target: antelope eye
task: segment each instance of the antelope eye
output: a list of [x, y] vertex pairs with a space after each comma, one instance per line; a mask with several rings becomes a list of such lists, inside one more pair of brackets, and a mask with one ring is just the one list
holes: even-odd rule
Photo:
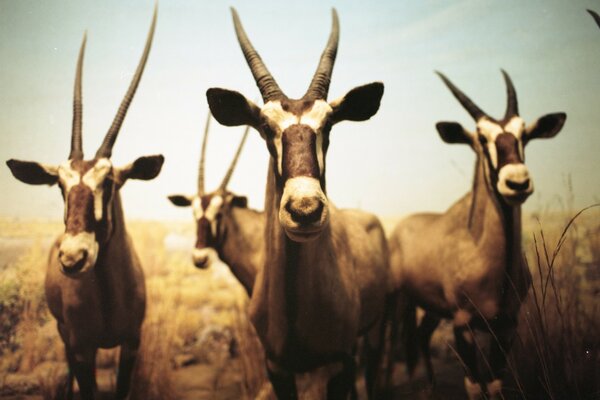
[[486, 137], [482, 135], [479, 135], [479, 140], [482, 145], [486, 145], [488, 141]]

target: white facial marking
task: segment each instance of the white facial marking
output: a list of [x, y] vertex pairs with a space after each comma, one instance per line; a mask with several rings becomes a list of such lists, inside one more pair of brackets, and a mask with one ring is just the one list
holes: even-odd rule
[[103, 184], [106, 177], [110, 171], [112, 166], [111, 162], [106, 158], [100, 158], [90, 170], [86, 172], [82, 178], [82, 182], [91, 189], [94, 197], [94, 213], [96, 221], [102, 221], [103, 203]]
[[80, 183], [80, 174], [71, 167], [71, 159], [58, 167], [58, 175], [61, 182], [65, 190], [65, 194], [74, 186]]
[[[58, 167], [58, 175], [60, 180], [63, 185], [65, 192], [65, 199], [68, 195], [68, 192], [75, 186], [81, 182], [90, 188], [94, 197], [94, 215], [96, 220], [99, 221], [102, 219], [103, 199], [103, 182], [110, 171], [112, 166], [111, 162], [106, 158], [100, 158], [96, 164], [81, 177], [80, 173], [72, 168], [71, 159]], [[67, 214], [68, 202], [65, 202], [65, 220]]]
[[[533, 186], [532, 181], [530, 178], [528, 168], [523, 164], [508, 164], [503, 166], [498, 173], [498, 178], [497, 189], [501, 195], [510, 197], [519, 194], [525, 194], [530, 195], [533, 191]], [[528, 182], [527, 187], [520, 191], [514, 190], [507, 185], [507, 181], [510, 181], [514, 183], [520, 184]]]
[[212, 222], [212, 221], [216, 220], [216, 217], [223, 203], [223, 197], [218, 195], [212, 197], [206, 209], [203, 209], [201, 203], [201, 198], [196, 195], [192, 201], [192, 205], [195, 219], [199, 220], [203, 217]]
[[192, 260], [196, 266], [203, 269], [208, 267], [218, 260], [219, 260], [218, 255], [213, 248], [208, 247], [201, 249], [194, 248], [192, 252]]
[[205, 215], [206, 217], [209, 221], [213, 221], [215, 220], [217, 215], [220, 210], [222, 203], [223, 205], [223, 200], [222, 196], [213, 196], [210, 201], [208, 206], [205, 211]]
[[310, 126], [317, 133], [316, 147], [316, 151], [320, 174], [322, 176], [324, 172], [323, 136], [322, 132], [326, 121], [327, 121], [329, 116], [333, 111], [332, 107], [324, 100], [317, 100], [309, 111], [303, 114], [301, 118], [301, 123]]
[[262, 111], [263, 115], [266, 116], [268, 121], [272, 123], [272, 127], [275, 128], [275, 136], [273, 139], [273, 143], [275, 146], [277, 154], [277, 161], [278, 171], [281, 176], [282, 172], [282, 134], [285, 129], [292, 125], [299, 123], [299, 118], [294, 114], [283, 110], [280, 101], [269, 101], [263, 106]]
[[96, 240], [94, 232], [81, 232], [74, 235], [70, 234], [65, 234], [60, 244], [60, 260], [63, 265], [67, 267], [71, 266], [78, 262], [85, 254], [86, 260], [84, 265], [81, 270], [82, 272], [88, 269], [95, 264], [97, 259], [99, 246]]
[[80, 182], [80, 174], [74, 170], [71, 166], [71, 160], [68, 161], [58, 166], [58, 176], [61, 183], [64, 189], [65, 202], [64, 213], [64, 220], [66, 220], [68, 213], [68, 203], [67, 199], [69, 190]]
[[[285, 184], [279, 211], [279, 221], [286, 231], [286, 233], [292, 240], [300, 242], [314, 239], [321, 231], [328, 222], [329, 217], [328, 208], [328, 201], [321, 189], [319, 180], [311, 177], [300, 176], [288, 179]], [[306, 225], [296, 222], [286, 207], [290, 201], [297, 201], [303, 199], [309, 200], [309, 204], [317, 201], [323, 204], [321, 215], [319, 220]]]
[[486, 146], [488, 150], [493, 167], [497, 169], [498, 163], [497, 151], [495, 141], [498, 135], [502, 133], [503, 131], [502, 127], [495, 122], [494, 122], [484, 117], [477, 121], [476, 125], [478, 129], [478, 134], [483, 135], [486, 139]]
[[280, 101], [270, 101], [266, 103], [262, 109], [262, 112], [273, 125], [275, 129], [275, 136], [273, 140], [277, 153], [277, 162], [279, 173], [282, 174], [282, 135], [283, 131], [293, 125], [298, 124], [304, 124], [309, 126], [314, 130], [317, 135], [316, 142], [316, 151], [321, 176], [324, 172], [324, 158], [322, 146], [323, 139], [322, 136], [322, 130], [326, 121], [333, 110], [331, 106], [324, 100], [316, 100], [311, 108], [299, 117], [292, 113], [283, 110]]
[[511, 133], [518, 139], [520, 139], [525, 129], [525, 124], [523, 120], [523, 119], [518, 116], [513, 116], [509, 121], [504, 127], [504, 131]]
[[199, 220], [202, 218], [204, 214], [204, 210], [202, 208], [201, 204], [201, 200], [199, 196], [194, 196], [193, 200], [192, 201], [192, 207], [195, 219]]
[[524, 160], [524, 153], [522, 137], [523, 133], [525, 130], [525, 123], [523, 119], [518, 116], [514, 116], [505, 126], [505, 131], [513, 134], [517, 138], [518, 144], [518, 149], [521, 160]]

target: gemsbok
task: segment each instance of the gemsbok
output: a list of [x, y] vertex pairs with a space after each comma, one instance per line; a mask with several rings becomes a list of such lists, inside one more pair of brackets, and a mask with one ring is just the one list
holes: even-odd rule
[[110, 160], [112, 149], [143, 72], [149, 53], [155, 28], [157, 12], [156, 7], [141, 59], [128, 90], [102, 143], [93, 159], [84, 160], [82, 145], [82, 67], [86, 41], [85, 35], [80, 49], [76, 72], [73, 107], [74, 111], [70, 154], [67, 161], [58, 166], [12, 159], [6, 162], [13, 175], [26, 184], [58, 184], [64, 199], [64, 233], [57, 238], [50, 251], [45, 282], [46, 299], [50, 310], [57, 322], [58, 331], [64, 343], [69, 370], [67, 397], [73, 397], [73, 378], [77, 379], [82, 399], [93, 399], [96, 387], [95, 372], [95, 358], [98, 348], [121, 347], [115, 398], [124, 399], [129, 392], [131, 377], [139, 345], [146, 300], [144, 278], [138, 257], [126, 230], [119, 190], [128, 179], [151, 180], [159, 174], [164, 160], [162, 155], [141, 157], [123, 167], [115, 167]]
[[[524, 161], [524, 146], [532, 139], [553, 137], [561, 130], [566, 118], [565, 112], [545, 115], [528, 127], [519, 115], [516, 92], [508, 73], [502, 71], [506, 85], [508, 98], [505, 116], [498, 120], [485, 113], [442, 74], [438, 73], [451, 92], [476, 122], [476, 132], [470, 132], [456, 122], [440, 122], [435, 126], [445, 143], [460, 143], [469, 145], [477, 155], [472, 190], [442, 214], [427, 213], [413, 215], [400, 222], [389, 239], [391, 267], [395, 286], [408, 298], [404, 318], [408, 368], [410, 373], [414, 373], [419, 349], [423, 354], [429, 379], [433, 384], [433, 373], [429, 351], [430, 337], [442, 318], [453, 320], [456, 349], [466, 368], [465, 387], [470, 399], [478, 398], [485, 389], [490, 398], [501, 396], [503, 375], [506, 371], [508, 354], [514, 337], [520, 305], [532, 283], [530, 273], [522, 257], [521, 236], [521, 205], [533, 191], [533, 183]], [[490, 377], [477, 368], [474, 330], [483, 330], [492, 334], [490, 354], [488, 358]], [[415, 306], [423, 308], [426, 313], [416, 329]]]
[[356, 210], [338, 210], [326, 197], [325, 174], [325, 161], [332, 125], [345, 120], [365, 121], [378, 112], [384, 84], [377, 82], [354, 88], [343, 97], [330, 103], [326, 101], [339, 38], [339, 24], [336, 11], [332, 9], [332, 30], [316, 72], [306, 93], [301, 99], [290, 99], [281, 90], [247, 37], [236, 11], [231, 9], [237, 38], [264, 101], [262, 108], [238, 92], [214, 87], [207, 91], [209, 106], [217, 121], [226, 126], [250, 125], [258, 131], [266, 143], [270, 158], [265, 199], [266, 228], [264, 232], [265, 261], [257, 277], [249, 308], [250, 318], [266, 351], [268, 374], [278, 399], [297, 399], [294, 373], [307, 372], [324, 365], [341, 363], [342, 369], [327, 382], [327, 398], [346, 398], [354, 389], [355, 363], [352, 352], [359, 334], [368, 336], [367, 386], [370, 393], [374, 385], [379, 353], [380, 325], [389, 284], [389, 273], [387, 245], [381, 224], [375, 216]]
[[192, 258], [196, 268], [208, 268], [213, 263], [215, 252], [222, 261], [228, 265], [234, 275], [243, 286], [250, 296], [257, 272], [261, 267], [262, 258], [264, 253], [263, 239], [264, 227], [264, 213], [247, 208], [247, 197], [236, 195], [226, 189], [248, 134], [250, 127], [247, 127], [233, 159], [218, 189], [209, 193], [205, 193], [205, 155], [211, 115], [209, 111], [206, 122], [199, 164], [197, 194], [191, 196], [183, 195], [172, 195], [168, 197], [174, 205], [183, 207], [192, 206], [197, 230], [195, 247], [192, 254]]

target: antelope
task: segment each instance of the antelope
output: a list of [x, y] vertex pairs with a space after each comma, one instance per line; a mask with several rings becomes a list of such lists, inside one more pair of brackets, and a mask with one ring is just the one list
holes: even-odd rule
[[67, 161], [57, 166], [28, 161], [8, 160], [7, 164], [15, 178], [27, 184], [59, 185], [65, 203], [64, 220], [65, 230], [52, 245], [48, 261], [45, 282], [46, 299], [50, 310], [57, 322], [58, 331], [65, 347], [69, 371], [67, 386], [67, 398], [73, 397], [73, 378], [77, 379], [82, 399], [93, 399], [96, 386], [95, 373], [95, 358], [97, 349], [121, 346], [115, 397], [121, 400], [127, 396], [140, 342], [141, 326], [144, 318], [146, 298], [143, 272], [137, 255], [126, 230], [119, 190], [128, 179], [151, 180], [159, 174], [164, 160], [162, 155], [141, 157], [123, 167], [113, 166], [111, 159], [112, 149], [143, 72], [149, 53], [155, 28], [157, 12], [156, 6], [142, 56], [129, 88], [101, 145], [92, 159], [85, 160], [82, 148], [82, 67], [86, 41], [85, 34], [80, 48], [76, 72], [73, 107], [74, 111], [70, 153]]
[[380, 328], [389, 281], [387, 244], [381, 224], [375, 216], [358, 210], [339, 210], [327, 199], [325, 182], [325, 161], [331, 127], [344, 120], [365, 121], [377, 113], [383, 93], [383, 83], [377, 82], [354, 88], [344, 96], [330, 103], [326, 101], [339, 39], [339, 23], [337, 13], [333, 8], [331, 33], [315, 74], [305, 95], [298, 100], [288, 98], [279, 87], [246, 35], [236, 10], [231, 8], [237, 39], [265, 103], [261, 108], [238, 92], [219, 88], [212, 88], [207, 91], [207, 99], [212, 113], [217, 121], [226, 126], [250, 125], [258, 131], [266, 143], [270, 158], [265, 200], [264, 263], [258, 273], [249, 308], [250, 318], [265, 349], [268, 375], [278, 399], [297, 399], [297, 392], [294, 374], [313, 370], [321, 366], [341, 363], [342, 369], [328, 380], [327, 398], [346, 398], [354, 389], [355, 363], [352, 352], [358, 335], [366, 335], [369, 350], [366, 375], [369, 392], [374, 388], [376, 366], [379, 361]]
[[204, 170], [206, 146], [211, 115], [209, 111], [206, 122], [202, 145], [198, 174], [197, 194], [191, 196], [181, 195], [172, 195], [168, 197], [173, 204], [181, 207], [192, 206], [197, 228], [196, 244], [192, 256], [195, 266], [202, 269], [207, 268], [214, 262], [214, 250], [220, 259], [228, 265], [234, 275], [244, 287], [249, 296], [251, 296], [255, 278], [263, 257], [262, 234], [264, 230], [264, 213], [247, 208], [247, 198], [243, 196], [238, 196], [226, 189], [248, 134], [250, 127], [247, 127], [233, 159], [218, 189], [209, 193], [205, 193]]
[[[400, 222], [389, 239], [391, 268], [395, 286], [408, 298], [403, 321], [407, 329], [407, 365], [411, 376], [415, 368], [419, 349], [424, 355], [427, 374], [432, 384], [434, 379], [429, 350], [430, 337], [442, 318], [453, 320], [457, 354], [463, 359], [466, 374], [464, 382], [469, 399], [478, 398], [485, 389], [491, 398], [501, 397], [502, 378], [515, 332], [520, 305], [532, 283], [530, 273], [522, 257], [521, 238], [521, 204], [533, 193], [533, 183], [524, 161], [524, 147], [532, 139], [554, 137], [561, 129], [566, 119], [566, 113], [546, 114], [528, 127], [519, 115], [516, 92], [508, 74], [502, 69], [508, 98], [504, 119], [494, 119], [484, 112], [442, 74], [438, 74], [455, 97], [476, 122], [476, 132], [470, 132], [456, 122], [439, 122], [436, 126], [440, 136], [446, 143], [468, 144], [477, 155], [472, 190], [454, 204], [443, 214], [430, 213], [413, 215]], [[492, 376], [490, 381], [477, 367], [474, 329], [490, 332], [493, 338], [488, 360]], [[425, 315], [416, 329], [415, 306], [425, 309]]]

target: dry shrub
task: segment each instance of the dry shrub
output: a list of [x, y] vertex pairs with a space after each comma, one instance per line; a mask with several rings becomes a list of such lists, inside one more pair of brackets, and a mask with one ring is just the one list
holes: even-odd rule
[[36, 365], [44, 361], [62, 359], [63, 355], [58, 340], [49, 333], [53, 321], [46, 306], [43, 285], [47, 259], [47, 249], [37, 241], [20, 257], [0, 273], [1, 291], [0, 301], [2, 316], [8, 315], [8, 321], [4, 320], [0, 352], [3, 361], [1, 366], [3, 371], [11, 371], [16, 370], [23, 373], [31, 372]]
[[[582, 210], [570, 219], [559, 233], [549, 234], [540, 227], [539, 232], [534, 234], [533, 253], [533, 262], [529, 262], [533, 275], [533, 288], [522, 308], [518, 339], [513, 354], [519, 379], [523, 387], [523, 397], [534, 399], [597, 399], [600, 394], [600, 319], [598, 303], [595, 299], [597, 282], [586, 281], [587, 269], [598, 268], [600, 249], [598, 239], [586, 240], [582, 233], [599, 232], [598, 218], [592, 219], [592, 227], [580, 228], [575, 223], [592, 206]], [[587, 253], [593, 254], [592, 263], [582, 263], [581, 255], [587, 244]]]

